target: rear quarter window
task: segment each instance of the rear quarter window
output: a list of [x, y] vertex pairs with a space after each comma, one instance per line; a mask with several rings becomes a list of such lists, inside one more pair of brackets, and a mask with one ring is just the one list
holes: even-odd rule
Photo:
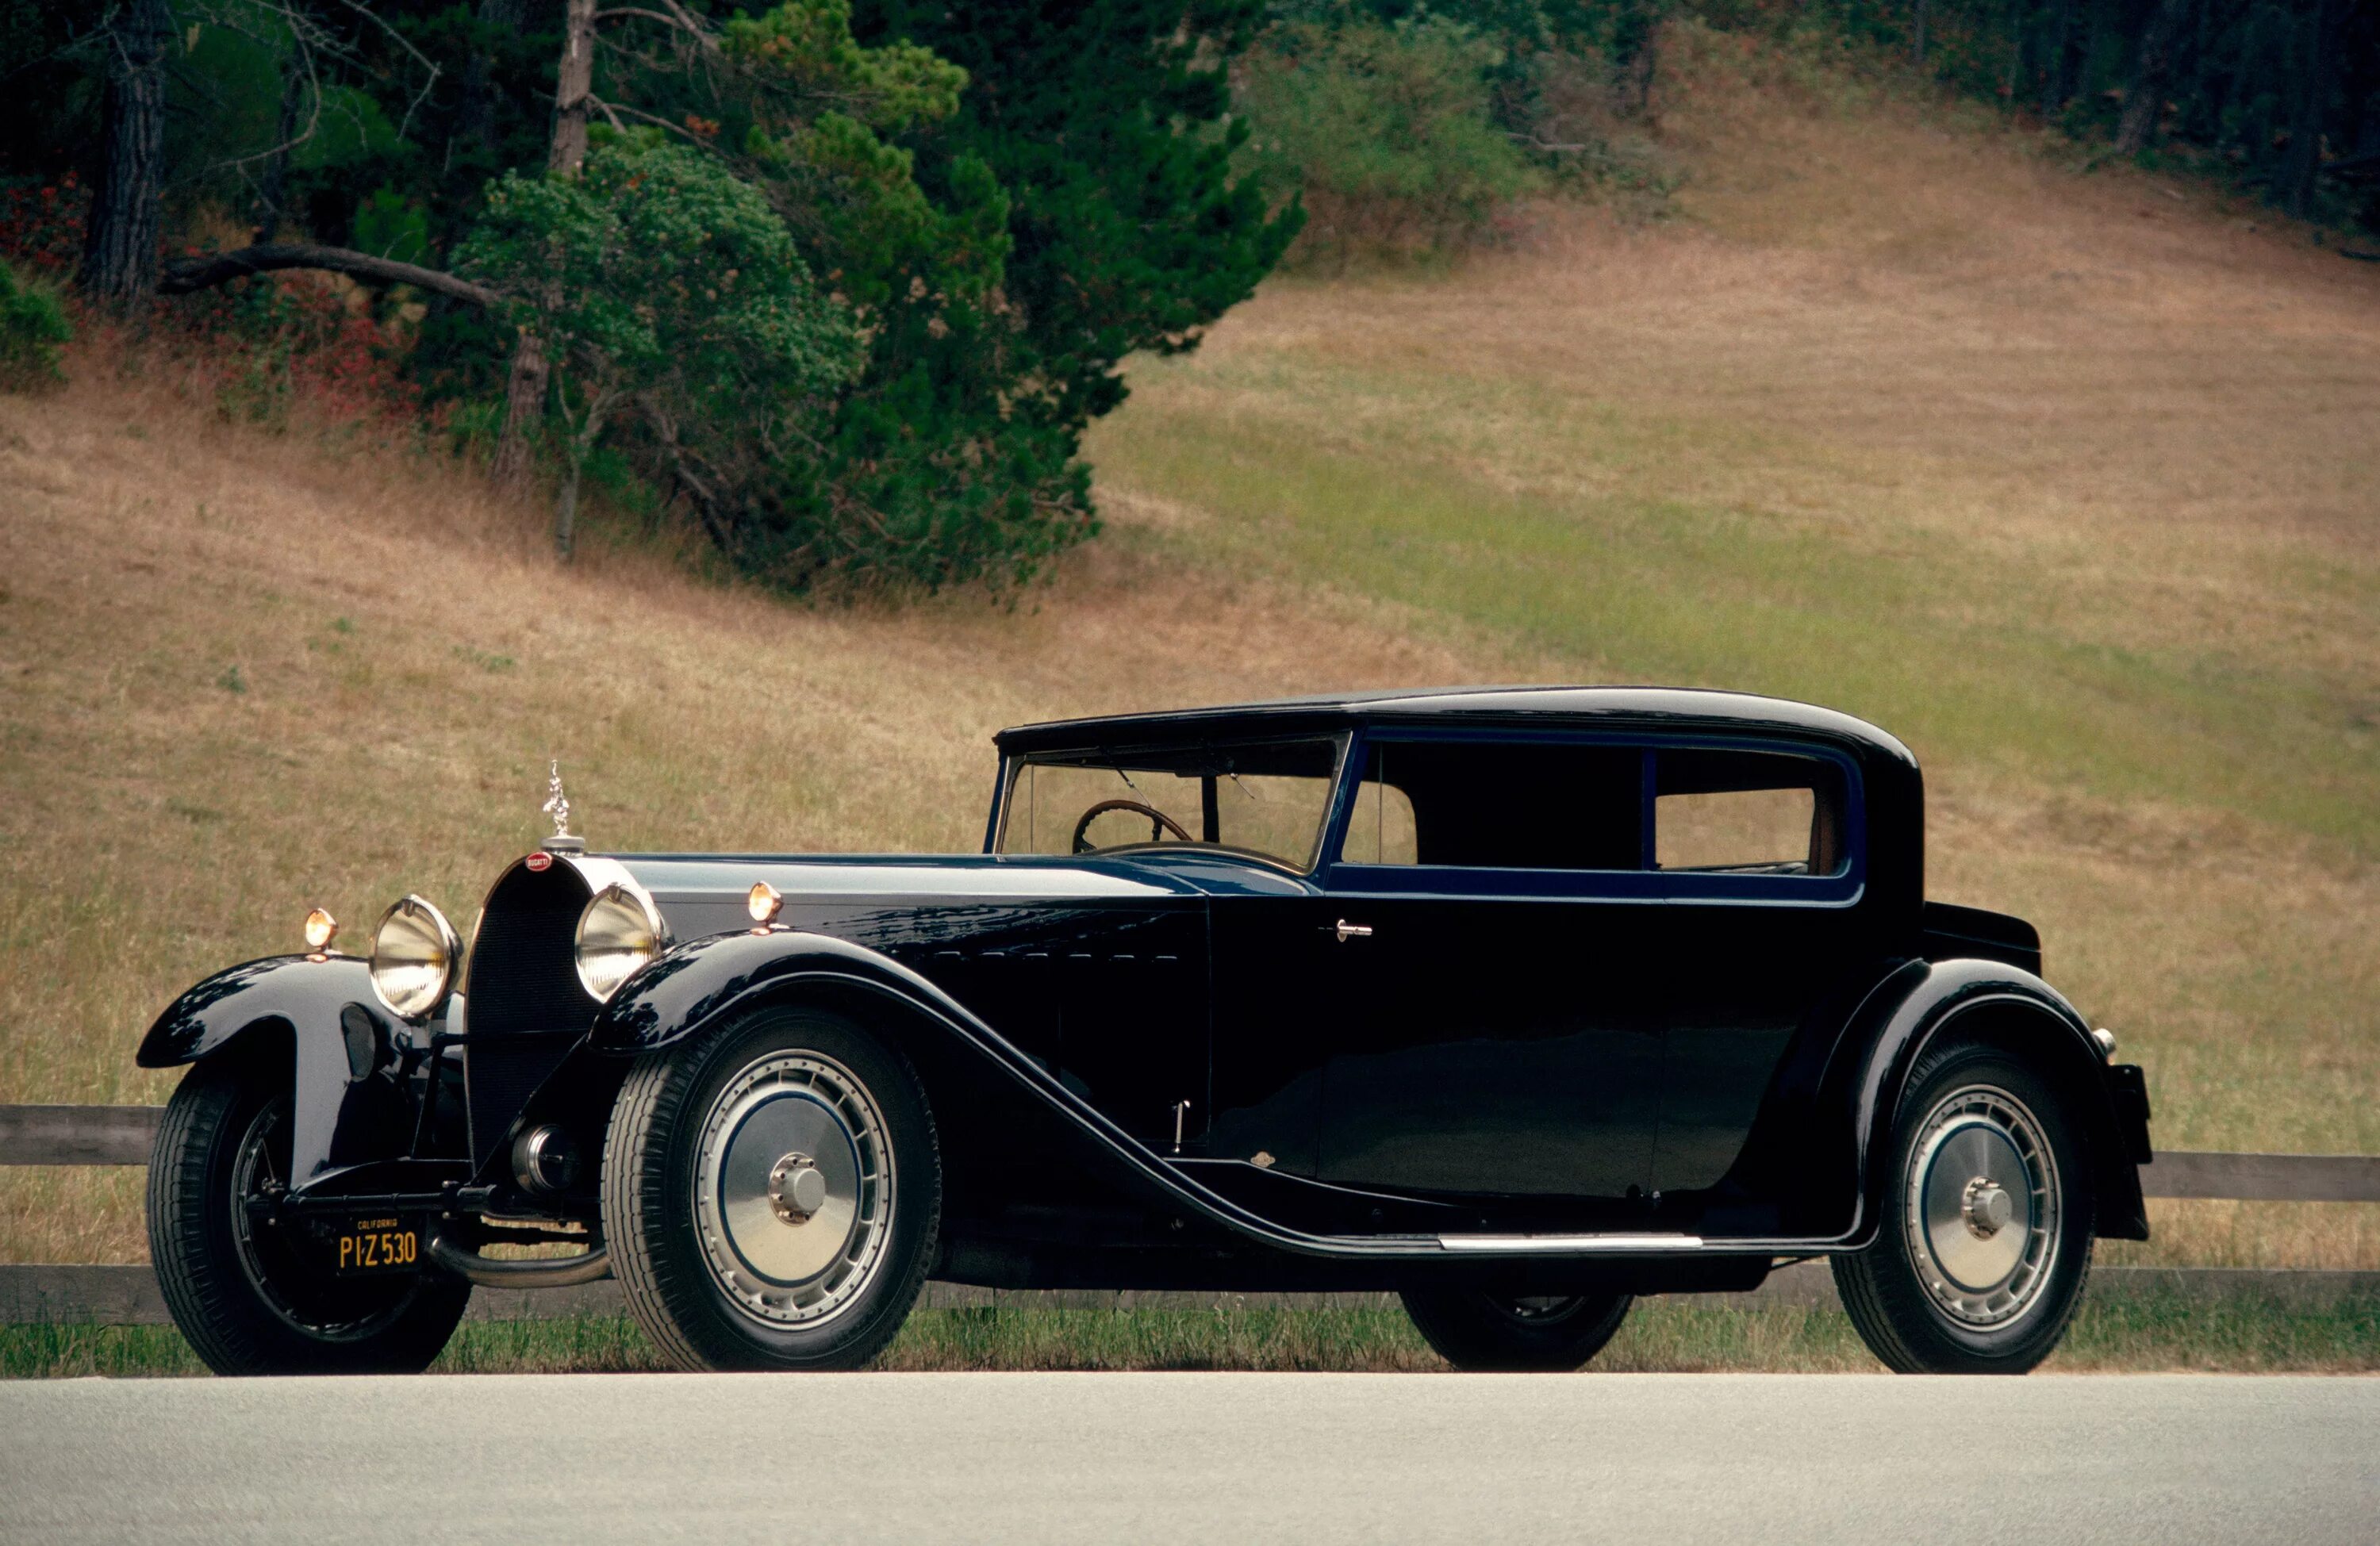
[[1660, 752], [1657, 760], [1653, 852], [1656, 868], [1670, 872], [1839, 876], [1848, 868], [1844, 779], [1839, 767], [1818, 759], [1775, 753], [1686, 750]]

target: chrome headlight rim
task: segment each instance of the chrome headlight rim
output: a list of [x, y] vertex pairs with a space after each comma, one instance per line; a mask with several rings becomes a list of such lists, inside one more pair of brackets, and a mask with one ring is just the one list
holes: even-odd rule
[[433, 1017], [449, 1001], [458, 979], [463, 951], [460, 938], [442, 912], [426, 899], [408, 893], [385, 911], [374, 930], [367, 973], [375, 996], [387, 1010], [408, 1023], [419, 1024]]
[[669, 928], [650, 894], [631, 878], [613, 879], [597, 889], [581, 911], [574, 934], [574, 964], [583, 989], [598, 1003], [608, 1003], [625, 983], [671, 947]]

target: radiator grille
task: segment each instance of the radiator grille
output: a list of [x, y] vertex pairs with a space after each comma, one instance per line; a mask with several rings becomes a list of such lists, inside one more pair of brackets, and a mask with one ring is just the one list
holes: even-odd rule
[[484, 1165], [529, 1095], [552, 1071], [576, 1039], [587, 1030], [599, 1006], [578, 981], [574, 960], [574, 931], [590, 891], [575, 867], [558, 861], [541, 874], [518, 864], [502, 878], [488, 898], [468, 968], [468, 1045], [466, 1050], [467, 1094], [474, 1160]]

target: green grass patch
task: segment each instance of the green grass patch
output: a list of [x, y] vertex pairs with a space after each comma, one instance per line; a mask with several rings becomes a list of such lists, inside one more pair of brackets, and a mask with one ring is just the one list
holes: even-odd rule
[[2319, 679], [2176, 648], [2130, 647], [2072, 636], [2036, 606], [2035, 575], [1940, 534], [1903, 528], [1884, 553], [1799, 519], [1696, 497], [1507, 491], [1436, 459], [1363, 437], [1342, 443], [1236, 416], [1177, 408], [1155, 397], [1138, 404], [1133, 431], [1101, 442], [1101, 474], [1123, 487], [1153, 490], [1213, 516], [1175, 540], [1195, 550], [1450, 619], [1609, 679], [1734, 687], [1834, 705], [1876, 720], [1946, 763], [1998, 767], [2112, 800], [2152, 797], [2221, 808], [2339, 841], [2363, 857], [2380, 853], [2380, 784], [2372, 779], [2369, 728]]
[[2200, 1301], [2173, 1294], [2131, 1296], [2087, 1303], [2048, 1367], [2060, 1371], [2148, 1370], [2212, 1372], [2380, 1372], [2380, 1295], [2357, 1295], [2323, 1309], [2286, 1308], [2250, 1295]]
[[[995, 1308], [917, 1311], [876, 1366], [886, 1371], [1207, 1371], [1385, 1372], [1445, 1371], [1400, 1309], [1237, 1307], [1182, 1310]], [[2052, 1371], [2380, 1372], [2380, 1296], [2361, 1296], [2324, 1309], [2289, 1308], [2251, 1296], [2213, 1301], [2148, 1294], [2087, 1303], [2047, 1368]], [[1878, 1370], [1845, 1316], [1833, 1306], [1743, 1309], [1672, 1298], [1641, 1301], [1589, 1372], [1856, 1372]], [[624, 1372], [662, 1368], [644, 1335], [625, 1317], [468, 1323], [431, 1369], [434, 1373]], [[190, 1376], [205, 1371], [172, 1327], [0, 1326], [0, 1378]]]

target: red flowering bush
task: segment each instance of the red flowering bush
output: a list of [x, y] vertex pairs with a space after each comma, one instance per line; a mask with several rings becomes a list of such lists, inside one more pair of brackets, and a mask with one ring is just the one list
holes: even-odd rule
[[[249, 277], [192, 296], [156, 300], [140, 320], [145, 341], [170, 359], [197, 390], [212, 397], [227, 417], [258, 422], [285, 423], [295, 405], [303, 404], [308, 418], [335, 424], [403, 422], [419, 412], [418, 393], [402, 373], [403, 344], [394, 330], [376, 321], [359, 288], [312, 272]], [[70, 173], [56, 185], [0, 184], [0, 255], [30, 273], [64, 280], [79, 258], [90, 194]], [[83, 330], [105, 332], [103, 320], [80, 314]], [[187, 247], [175, 256], [193, 256], [199, 249]]]
[[358, 288], [316, 273], [259, 275], [159, 305], [152, 320], [153, 332], [213, 395], [225, 416], [255, 422], [285, 423], [293, 405], [303, 403], [307, 417], [334, 424], [404, 421], [419, 411], [418, 393], [403, 375], [401, 342], [373, 319]]
[[71, 172], [58, 184], [40, 187], [30, 182], [0, 183], [0, 254], [26, 269], [56, 278], [70, 272], [79, 255], [90, 195]]

